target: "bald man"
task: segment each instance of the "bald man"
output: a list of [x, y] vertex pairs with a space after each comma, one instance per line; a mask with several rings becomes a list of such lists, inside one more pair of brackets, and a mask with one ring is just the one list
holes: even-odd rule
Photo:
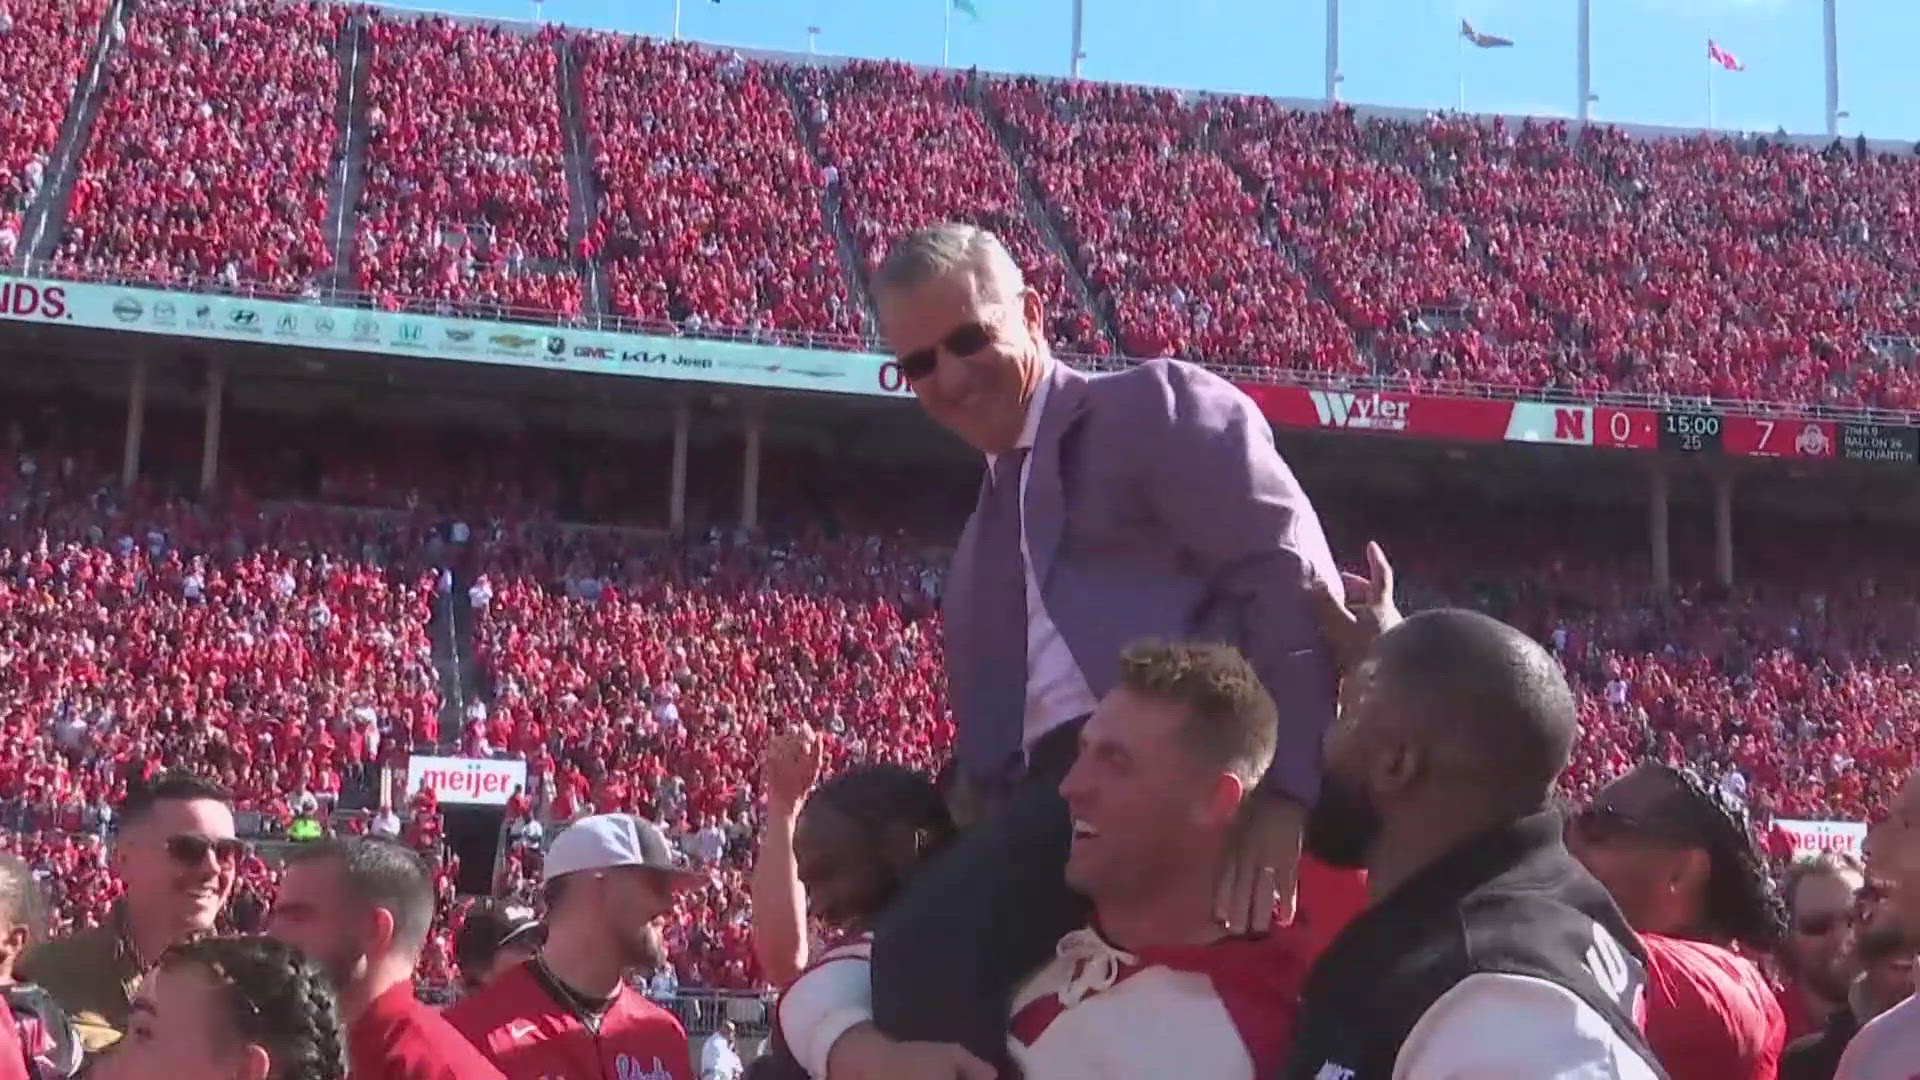
[[[1285, 1077], [1354, 1080], [1397, 1077], [1491, 1076], [1652, 1078], [1662, 1075], [1635, 1023], [1646, 975], [1641, 947], [1605, 890], [1566, 852], [1562, 818], [1549, 807], [1554, 783], [1567, 764], [1577, 729], [1574, 698], [1556, 662], [1532, 639], [1499, 621], [1468, 611], [1438, 610], [1416, 615], [1388, 628], [1356, 659], [1341, 693], [1342, 711], [1328, 735], [1321, 793], [1306, 821], [1306, 850], [1324, 862], [1367, 869], [1372, 904], [1330, 946], [1309, 976]], [[1336, 642], [1362, 637], [1335, 632]]]
[[[1873, 877], [1885, 879], [1892, 889], [1890, 918], [1906, 933], [1909, 941], [1920, 941], [1920, 771], [1909, 774], [1890, 808], [1889, 817], [1875, 830], [1871, 864]], [[1920, 1062], [1920, 996], [1910, 996], [1866, 1025], [1849, 1044], [1836, 1073], [1836, 1080], [1911, 1080]]]

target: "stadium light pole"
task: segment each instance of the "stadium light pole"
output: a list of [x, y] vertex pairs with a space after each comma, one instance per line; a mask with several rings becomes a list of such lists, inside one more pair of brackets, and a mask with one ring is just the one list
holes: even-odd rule
[[1590, 121], [1592, 96], [1591, 85], [1591, 0], [1579, 0], [1577, 20], [1577, 99], [1576, 116], [1581, 125]]
[[681, 34], [681, 23], [682, 5], [681, 0], [674, 0], [673, 17], [673, 27], [672, 36], [675, 41], [680, 40]]
[[1325, 98], [1328, 106], [1338, 101], [1339, 67], [1339, 0], [1326, 0], [1325, 81]]
[[1069, 68], [1070, 77], [1076, 79], [1081, 77], [1081, 61], [1083, 57], [1083, 27], [1084, 9], [1083, 0], [1073, 0], [1072, 13], [1071, 53]]
[[1837, 0], [1824, 0], [1823, 9], [1826, 133], [1829, 138], [1838, 138], [1841, 114], [1839, 103], [1839, 82], [1837, 36]]
[[820, 32], [820, 26], [807, 26], [808, 46], [808, 55], [817, 55], [817, 38]]

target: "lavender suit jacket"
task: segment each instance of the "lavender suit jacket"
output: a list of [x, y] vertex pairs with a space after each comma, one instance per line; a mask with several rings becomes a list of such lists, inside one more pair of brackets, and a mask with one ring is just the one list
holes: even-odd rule
[[[1273, 443], [1269, 426], [1247, 395], [1204, 368], [1176, 360], [1152, 360], [1115, 374], [1087, 376], [1058, 362], [1030, 455], [1024, 509], [1028, 548], [1048, 612], [1097, 698], [1117, 685], [1120, 652], [1138, 639], [1224, 641], [1246, 654], [1279, 707], [1277, 758], [1262, 785], [1309, 804], [1319, 789], [1322, 735], [1335, 714], [1335, 671], [1307, 585], [1311, 573], [1331, 582], [1338, 596], [1339, 578], [1317, 514]], [[957, 725], [1006, 725], [988, 744], [1013, 748], [1010, 761], [962, 760], [969, 775], [998, 780], [1017, 768], [1023, 717], [986, 714], [975, 691], [983, 675], [970, 652], [977, 509], [957, 544], [944, 602], [949, 697]]]

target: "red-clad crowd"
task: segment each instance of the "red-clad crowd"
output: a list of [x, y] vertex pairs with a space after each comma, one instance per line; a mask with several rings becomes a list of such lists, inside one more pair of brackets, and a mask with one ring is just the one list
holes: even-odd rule
[[669, 935], [684, 983], [743, 988], [757, 981], [748, 947], [744, 871], [762, 806], [757, 769], [768, 735], [803, 722], [829, 733], [839, 761], [896, 760], [929, 770], [945, 759], [951, 728], [946, 724], [927, 561], [874, 539], [834, 543], [747, 546], [715, 541], [670, 551], [629, 552], [619, 567], [587, 572], [576, 553], [561, 562], [483, 576], [484, 605], [477, 614], [477, 653], [493, 680], [493, 704], [468, 730], [469, 750], [523, 754], [556, 822], [587, 812], [634, 812], [656, 821], [712, 876], [706, 887], [686, 898]]
[[604, 35], [583, 35], [573, 40], [591, 167], [600, 192], [599, 211], [588, 239], [589, 253], [605, 263], [612, 312], [653, 322], [685, 323], [691, 331], [723, 326], [768, 337], [790, 331], [856, 334], [864, 330], [824, 216], [822, 168], [814, 161], [779, 69], [699, 47]]
[[9, 262], [19, 248], [24, 214], [46, 181], [68, 108], [81, 78], [107, 6], [105, 0], [85, 0], [70, 4], [49, 5], [27, 0], [0, 0], [0, 266]]
[[855, 61], [838, 68], [797, 68], [792, 75], [809, 122], [816, 132], [828, 182], [838, 192], [844, 223], [860, 249], [863, 275], [872, 275], [892, 238], [935, 220], [966, 220], [999, 235], [1045, 301], [1050, 339], [1057, 350], [1102, 356], [1112, 349], [1069, 282], [1071, 272], [1044, 239], [1022, 196], [1019, 174], [970, 94], [974, 81], [965, 74], [950, 71], [918, 72], [904, 63]]
[[367, 139], [354, 266], [359, 288], [388, 308], [412, 300], [475, 313], [514, 307], [565, 316], [581, 311], [581, 283], [565, 262], [568, 213], [559, 89], [559, 30], [525, 34], [438, 17], [368, 16], [369, 51], [364, 119]]
[[[883, 238], [938, 217], [966, 217], [1002, 235], [1049, 306], [1049, 333], [1063, 353], [1188, 356], [1209, 363], [1538, 388], [1919, 409], [1920, 303], [1906, 284], [1920, 268], [1920, 162], [1853, 143], [1819, 149], [1753, 137], [1634, 138], [1610, 128], [1443, 115], [1408, 121], [1118, 85], [997, 78], [861, 61], [838, 66], [770, 62], [682, 43], [241, 0], [154, 0], [105, 30], [99, 1], [59, 9], [0, 3], [0, 89], [14, 104], [0, 123], [0, 257], [17, 244], [25, 204], [47, 179], [64, 114], [95, 35], [111, 40], [98, 117], [79, 161], [58, 264], [71, 272], [295, 292], [325, 287], [327, 214], [353, 222], [351, 282], [383, 305], [587, 316], [586, 275], [601, 274], [607, 313], [697, 332], [854, 343], [871, 332], [862, 295]], [[359, 168], [365, 186], [355, 207], [328, 206], [333, 180]], [[335, 160], [358, 142], [337, 129], [342, 99], [366, 147], [361, 162]], [[342, 93], [347, 71], [364, 75], [365, 93]], [[570, 155], [590, 190], [570, 191]]]
[[1364, 362], [1331, 306], [1314, 294], [1293, 255], [1285, 249], [1244, 180], [1213, 150], [1212, 111], [1188, 106], [1174, 92], [1086, 83], [1049, 83], [1025, 78], [992, 82], [985, 91], [990, 110], [1004, 121], [1029, 173], [1063, 226], [1063, 238], [1090, 287], [1111, 299], [1123, 354], [1205, 358], [1208, 362], [1363, 374]]
[[348, 9], [337, 5], [241, 0], [151, 0], [136, 7], [114, 34], [119, 41], [107, 65], [100, 106], [75, 179], [57, 260], [65, 270], [196, 287], [234, 288], [245, 282], [281, 293], [301, 293], [334, 261], [321, 230], [328, 208], [328, 179], [338, 138], [335, 120], [340, 70], [334, 51]]

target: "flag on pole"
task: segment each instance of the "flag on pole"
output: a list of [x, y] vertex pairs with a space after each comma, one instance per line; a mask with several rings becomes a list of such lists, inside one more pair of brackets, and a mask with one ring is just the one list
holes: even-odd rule
[[980, 17], [973, 0], [952, 0], [952, 8], [965, 14], [978, 21]]
[[1730, 52], [1718, 46], [1714, 40], [1710, 38], [1708, 42], [1708, 57], [1710, 61], [1729, 71], [1744, 71], [1744, 65]]
[[1480, 48], [1510, 47], [1514, 44], [1512, 40], [1495, 35], [1477, 32], [1466, 19], [1462, 19], [1460, 32], [1460, 36]]

